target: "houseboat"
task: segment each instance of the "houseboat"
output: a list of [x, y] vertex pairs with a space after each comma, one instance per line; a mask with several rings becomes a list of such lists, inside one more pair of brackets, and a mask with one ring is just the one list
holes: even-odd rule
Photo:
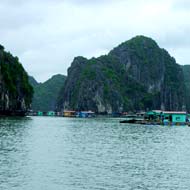
[[48, 111], [47, 114], [47, 116], [56, 116], [56, 113], [53, 111]]
[[37, 114], [37, 116], [43, 116], [45, 114], [41, 111], [38, 111]]
[[185, 112], [177, 112], [167, 111], [163, 111], [161, 116], [163, 124], [164, 125], [186, 125], [188, 121], [187, 118], [187, 113]]
[[63, 116], [66, 117], [76, 117], [76, 111], [66, 110], [63, 111]]
[[81, 111], [76, 113], [76, 117], [83, 118], [90, 118], [95, 116], [95, 112], [89, 111]]
[[189, 122], [187, 117], [187, 113], [182, 111], [167, 111], [157, 110], [153, 110], [145, 113], [144, 119], [141, 121], [135, 119], [120, 121], [120, 123], [132, 123], [136, 124], [157, 125], [189, 125]]

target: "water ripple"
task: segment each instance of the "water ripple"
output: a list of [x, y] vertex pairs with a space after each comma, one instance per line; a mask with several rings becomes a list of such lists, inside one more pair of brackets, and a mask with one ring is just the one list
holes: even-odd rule
[[175, 189], [184, 190], [189, 189], [190, 185], [189, 179], [190, 177], [190, 128], [186, 127], [174, 127], [129, 125], [125, 124], [119, 124], [118, 119], [75, 119], [43, 117], [21, 118], [0, 118], [0, 189], [5, 190], [34, 190], [50, 190], [54, 189], [59, 190], [81, 190], [85, 189], [90, 190], [134, 190], [136, 189], [151, 190], [160, 189], [158, 190]]

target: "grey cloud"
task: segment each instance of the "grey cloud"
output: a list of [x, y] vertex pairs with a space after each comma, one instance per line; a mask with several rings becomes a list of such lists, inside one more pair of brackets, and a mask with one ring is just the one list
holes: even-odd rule
[[190, 1], [188, 0], [174, 0], [172, 4], [173, 9], [180, 11], [190, 11]]
[[186, 26], [188, 27], [183, 28], [179, 28], [179, 30], [171, 32], [171, 31], [165, 33], [163, 37], [159, 40], [161, 45], [167, 48], [177, 48], [175, 49], [180, 48], [178, 49], [183, 48], [190, 48], [190, 38], [186, 35], [190, 33], [190, 27]]
[[66, 74], [69, 67], [74, 57], [79, 55], [87, 57], [98, 56], [106, 53], [114, 47], [136, 35], [140, 34], [149, 36], [155, 39], [161, 47], [168, 49], [176, 58], [179, 63], [184, 64], [188, 63], [189, 57], [190, 42], [188, 37], [190, 13], [181, 9], [176, 6], [181, 1], [173, 0], [162, 0], [158, 1], [154, 0], [99, 0], [95, 1], [83, 0], [2, 0], [0, 4], [0, 44], [4, 45], [8, 51], [19, 57], [24, 66], [28, 72], [40, 81], [44, 81], [53, 74], [60, 73]]

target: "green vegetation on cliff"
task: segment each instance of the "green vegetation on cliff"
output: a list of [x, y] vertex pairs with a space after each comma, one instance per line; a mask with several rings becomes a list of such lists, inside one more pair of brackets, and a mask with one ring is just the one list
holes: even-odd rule
[[186, 99], [186, 107], [188, 112], [190, 112], [190, 65], [186, 65], [182, 66], [183, 70], [185, 83], [186, 89], [186, 97], [185, 95]]
[[61, 109], [88, 110], [92, 110], [96, 112], [118, 112], [125, 111], [155, 109], [180, 110], [184, 107], [185, 101], [185, 97], [184, 90], [185, 88], [183, 74], [181, 67], [176, 63], [175, 59], [170, 56], [166, 50], [160, 48], [155, 41], [150, 38], [142, 36], [138, 36], [121, 44], [115, 48], [107, 55], [96, 58], [88, 59], [81, 57], [76, 57], [68, 71], [68, 76], [66, 80], [64, 88], [60, 94], [58, 106]]
[[31, 85], [29, 84], [28, 79], [28, 75], [19, 61], [17, 57], [13, 57], [9, 52], [4, 51], [4, 47], [0, 45], [0, 110], [1, 114], [14, 114], [14, 112], [21, 111], [25, 111], [30, 108], [30, 106], [32, 99], [33, 93], [33, 89]]
[[56, 103], [58, 95], [60, 91], [64, 84], [66, 77], [63, 75], [57, 74], [59, 75], [55, 75], [44, 83], [37, 83], [37, 81], [32, 77], [30, 77], [30, 82], [33, 86], [34, 90], [34, 95], [32, 103], [32, 108], [34, 111], [38, 111], [38, 110], [42, 111], [46, 111], [55, 110], [56, 108]]

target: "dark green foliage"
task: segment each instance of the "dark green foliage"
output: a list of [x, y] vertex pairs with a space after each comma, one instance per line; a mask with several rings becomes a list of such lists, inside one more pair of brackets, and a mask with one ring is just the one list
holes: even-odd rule
[[185, 65], [183, 66], [182, 67], [184, 76], [186, 91], [186, 98], [185, 96], [186, 100], [186, 107], [188, 112], [190, 112], [190, 65]]
[[59, 93], [64, 84], [66, 77], [62, 75], [59, 74], [52, 77], [52, 78], [43, 83], [40, 83], [36, 84], [32, 78], [30, 80], [33, 85], [34, 91], [34, 95], [32, 105], [32, 109], [36, 111], [40, 110], [41, 111], [54, 111], [56, 108], [56, 103], [58, 96]]
[[[31, 85], [29, 84], [28, 80], [28, 76], [23, 67], [19, 61], [18, 57], [13, 57], [9, 52], [5, 52], [3, 46], [0, 46], [0, 72], [1, 80], [0, 78], [1, 84], [1, 90], [0, 92], [2, 97], [5, 97], [5, 95], [9, 97], [9, 102], [1, 101], [1, 103], [0, 108], [2, 112], [5, 108], [5, 104], [9, 104], [9, 109], [13, 111], [16, 110], [28, 109], [30, 106], [33, 94], [33, 89]], [[25, 108], [23, 107], [21, 102], [24, 100], [25, 104]]]
[[4, 50], [4, 48], [0, 43], [0, 50]]
[[60, 109], [88, 110], [90, 109], [96, 112], [109, 112], [132, 111], [154, 109], [181, 110], [184, 104], [184, 82], [182, 70], [172, 57], [168, 53], [168, 52], [160, 48], [153, 39], [142, 36], [138, 36], [123, 43], [114, 49], [107, 55], [101, 56], [98, 58], [94, 58], [87, 60], [86, 58], [80, 57], [75, 58], [71, 66], [68, 71], [68, 77], [65, 83], [65, 85], [60, 96], [58, 105]]
[[91, 80], [95, 80], [96, 76], [96, 72], [92, 70], [91, 69], [90, 65], [88, 65], [84, 70], [81, 77], [81, 80], [86, 79]]

